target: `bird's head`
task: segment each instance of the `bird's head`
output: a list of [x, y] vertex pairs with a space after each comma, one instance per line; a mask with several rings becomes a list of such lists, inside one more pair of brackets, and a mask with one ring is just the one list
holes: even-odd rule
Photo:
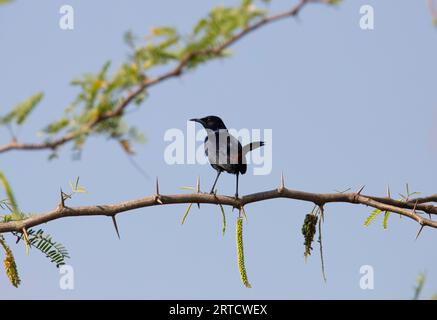
[[215, 116], [208, 116], [203, 118], [197, 119], [190, 119], [190, 121], [192, 121], [200, 123], [206, 129], [213, 130], [211, 131], [216, 131], [226, 129], [226, 127], [222, 120], [219, 117]]

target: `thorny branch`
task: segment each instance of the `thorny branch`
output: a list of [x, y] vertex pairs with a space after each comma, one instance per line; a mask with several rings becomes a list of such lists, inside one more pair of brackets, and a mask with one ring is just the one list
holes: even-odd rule
[[[21, 232], [29, 228], [61, 218], [85, 216], [108, 216], [114, 220], [117, 214], [141, 208], [174, 204], [186, 204], [193, 203], [216, 204], [231, 206], [240, 209], [249, 204], [277, 198], [284, 198], [311, 202], [320, 207], [324, 208], [327, 203], [342, 203], [359, 204], [402, 215], [416, 221], [420, 226], [420, 232], [425, 226], [437, 228], [437, 221], [431, 220], [431, 215], [437, 215], [437, 207], [429, 203], [422, 203], [425, 201], [430, 202], [436, 200], [436, 196], [407, 200], [396, 200], [388, 198], [370, 196], [361, 194], [362, 188], [358, 192], [348, 193], [313, 193], [289, 189], [285, 187], [283, 177], [278, 188], [251, 194], [238, 198], [222, 195], [202, 193], [166, 195], [160, 194], [158, 180], [156, 182], [156, 194], [154, 195], [115, 204], [75, 207], [70, 207], [61, 202], [54, 210], [17, 221], [12, 221], [0, 223], [0, 233], [13, 232]], [[428, 214], [430, 218], [425, 218], [422, 214]]]

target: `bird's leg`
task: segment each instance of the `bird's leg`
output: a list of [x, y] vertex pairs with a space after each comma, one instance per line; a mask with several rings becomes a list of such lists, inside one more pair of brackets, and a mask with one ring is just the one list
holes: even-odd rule
[[220, 170], [218, 170], [217, 175], [211, 190], [210, 193], [211, 194], [215, 193], [214, 192], [214, 189], [216, 185], [218, 179], [222, 171]]
[[236, 176], [236, 189], [235, 198], [238, 199], [238, 191], [239, 177], [239, 173], [237, 173]]

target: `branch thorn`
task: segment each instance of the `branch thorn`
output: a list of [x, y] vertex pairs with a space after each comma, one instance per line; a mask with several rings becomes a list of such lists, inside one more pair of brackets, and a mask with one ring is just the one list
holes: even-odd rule
[[65, 207], [65, 200], [64, 193], [61, 187], [60, 189], [60, 201], [58, 206], [60, 209], [64, 209]]
[[111, 216], [113, 223], [114, 226], [117, 234], [118, 238], [121, 239], [120, 236], [118, 227], [115, 214]]
[[360, 195], [363, 190], [365, 187], [365, 185], [363, 185], [356, 194], [356, 195]]
[[280, 183], [279, 187], [278, 188], [278, 192], [281, 193], [285, 190], [285, 181], [284, 177], [283, 172], [281, 172]]
[[157, 176], [156, 179], [156, 195], [159, 196], [160, 195], [159, 188], [159, 181]]
[[416, 236], [415, 240], [417, 240], [423, 229], [425, 225], [421, 222], [421, 226]]
[[159, 183], [158, 176], [156, 179], [156, 188], [155, 201], [160, 204], [162, 205], [163, 203], [160, 198]]

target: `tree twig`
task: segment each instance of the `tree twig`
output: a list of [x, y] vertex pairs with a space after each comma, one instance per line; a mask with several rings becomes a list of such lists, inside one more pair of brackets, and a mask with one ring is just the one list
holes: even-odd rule
[[257, 29], [277, 21], [290, 17], [296, 16], [308, 2], [325, 2], [322, 0], [299, 0], [301, 1], [289, 10], [270, 16], [266, 17], [247, 27], [216, 47], [192, 52], [180, 60], [180, 62], [172, 69], [154, 78], [146, 78], [135, 90], [130, 93], [112, 110], [102, 114], [86, 126], [80, 130], [68, 133], [61, 137], [39, 143], [20, 143], [15, 140], [0, 146], [0, 153], [3, 153], [14, 150], [30, 151], [39, 150], [53, 150], [60, 146], [72, 141], [82, 134], [87, 134], [95, 127], [101, 123], [109, 119], [123, 116], [125, 109], [141, 94], [147, 89], [153, 86], [172, 78], [179, 77], [185, 71], [185, 67], [194, 59], [202, 56], [219, 55], [223, 53], [226, 49]]

